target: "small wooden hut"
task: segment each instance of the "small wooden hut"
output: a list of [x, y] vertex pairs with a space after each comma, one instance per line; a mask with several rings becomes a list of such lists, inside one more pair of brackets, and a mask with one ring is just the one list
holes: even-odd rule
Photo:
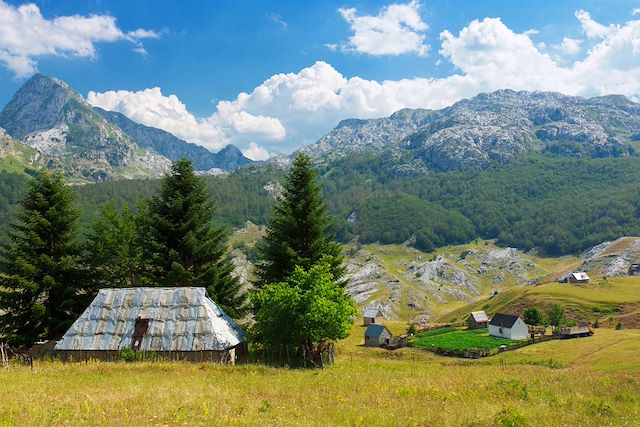
[[135, 288], [101, 289], [91, 304], [69, 329], [55, 347], [56, 354], [64, 360], [81, 360], [89, 358], [105, 360], [117, 360], [122, 350], [129, 349], [135, 352], [152, 353], [158, 357], [182, 360], [201, 361], [217, 361], [231, 363], [246, 357], [246, 344], [243, 329], [219, 307], [207, 294], [205, 288], [187, 287], [169, 288]]
[[489, 319], [485, 311], [474, 311], [476, 312], [471, 312], [466, 322], [469, 329], [476, 329], [487, 328], [488, 323]]
[[380, 307], [373, 309], [368, 309], [364, 310], [363, 315], [363, 326], [367, 326], [370, 324], [384, 324], [384, 315]]

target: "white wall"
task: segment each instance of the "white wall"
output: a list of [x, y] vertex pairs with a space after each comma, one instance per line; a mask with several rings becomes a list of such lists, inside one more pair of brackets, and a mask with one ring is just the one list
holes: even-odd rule
[[488, 325], [489, 333], [492, 336], [499, 337], [516, 340], [524, 339], [528, 338], [528, 328], [522, 319], [518, 319], [512, 328], [502, 327], [502, 333], [500, 333], [500, 327], [495, 325]]

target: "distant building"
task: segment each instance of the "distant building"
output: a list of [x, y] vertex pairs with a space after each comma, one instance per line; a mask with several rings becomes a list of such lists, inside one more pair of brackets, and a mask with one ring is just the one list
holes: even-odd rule
[[485, 311], [475, 311], [470, 314], [466, 322], [469, 329], [477, 329], [486, 328], [488, 324], [489, 319]]
[[372, 347], [379, 347], [386, 344], [387, 345], [391, 344], [391, 341], [393, 337], [391, 333], [386, 326], [377, 324], [369, 324], [366, 330], [364, 335], [365, 339], [365, 346]]
[[631, 264], [630, 268], [629, 266], [628, 274], [631, 276], [640, 276], [640, 264]]
[[55, 347], [56, 354], [63, 359], [80, 360], [90, 358], [105, 360], [117, 360], [122, 350], [129, 349], [135, 351], [152, 352], [160, 357], [182, 360], [234, 362], [246, 356], [246, 344], [243, 330], [208, 296], [205, 288], [187, 287], [170, 288], [137, 288], [101, 289], [91, 304], [69, 329]]
[[524, 321], [519, 317], [500, 313], [496, 313], [492, 318], [488, 325], [489, 335], [491, 336], [516, 340], [525, 339], [529, 336], [528, 327]]
[[379, 307], [375, 309], [368, 309], [363, 312], [363, 322], [364, 326], [371, 324], [384, 324], [384, 315], [380, 307]]
[[567, 277], [567, 281], [570, 283], [589, 283], [590, 279], [588, 275], [584, 272], [573, 272]]

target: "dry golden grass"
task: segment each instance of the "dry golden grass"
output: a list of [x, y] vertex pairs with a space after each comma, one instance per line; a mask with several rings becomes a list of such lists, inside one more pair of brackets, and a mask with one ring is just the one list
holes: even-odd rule
[[[352, 336], [338, 345], [339, 356], [336, 365], [324, 370], [293, 370], [254, 365], [228, 367], [214, 364], [158, 363], [125, 364], [119, 363], [62, 364], [55, 362], [37, 363], [32, 373], [27, 366], [0, 370], [0, 425], [259, 425], [422, 425], [467, 426], [507, 425], [558, 426], [640, 425], [640, 330], [598, 330], [593, 338], [549, 342], [477, 361], [439, 357], [421, 350], [405, 349], [392, 352], [361, 347], [363, 327], [354, 325]], [[397, 333], [404, 329], [405, 324], [395, 323], [389, 326]]]

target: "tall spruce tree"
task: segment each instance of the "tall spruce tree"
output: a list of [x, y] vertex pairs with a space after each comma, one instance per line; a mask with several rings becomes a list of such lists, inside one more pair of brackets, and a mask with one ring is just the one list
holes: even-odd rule
[[231, 275], [234, 266], [227, 252], [225, 230], [221, 227], [214, 227], [212, 223], [215, 211], [215, 207], [208, 197], [204, 180], [196, 176], [193, 170], [191, 161], [182, 159], [173, 163], [171, 173], [162, 180], [159, 194], [151, 199], [146, 208], [141, 211], [142, 222], [140, 231], [144, 260], [147, 268], [145, 273], [146, 279], [151, 285], [172, 287], [185, 286], [207, 287], [209, 294], [230, 316], [239, 317], [243, 315], [246, 309], [246, 295], [237, 279]]
[[40, 339], [51, 339], [61, 336], [86, 306], [90, 295], [84, 287], [82, 273], [78, 260], [77, 227], [78, 212], [73, 206], [73, 194], [65, 184], [61, 175], [52, 175], [47, 171], [42, 171], [29, 185], [21, 201], [21, 207], [17, 216], [18, 222], [12, 226], [12, 230], [9, 234], [9, 242], [0, 247], [0, 333], [4, 333], [13, 345], [29, 345]]
[[283, 195], [275, 204], [265, 239], [260, 249], [261, 262], [257, 266], [257, 287], [286, 281], [298, 266], [307, 271], [322, 260], [329, 264], [331, 275], [339, 283], [344, 273], [343, 260], [341, 248], [331, 233], [332, 222], [327, 212], [309, 157], [302, 153], [295, 158], [285, 183]]
[[144, 284], [140, 276], [142, 266], [137, 218], [125, 204], [120, 212], [113, 202], [100, 208], [100, 214], [94, 221], [88, 234], [84, 246], [83, 254], [84, 262], [89, 272], [89, 281], [95, 290], [106, 287], [136, 287]]

